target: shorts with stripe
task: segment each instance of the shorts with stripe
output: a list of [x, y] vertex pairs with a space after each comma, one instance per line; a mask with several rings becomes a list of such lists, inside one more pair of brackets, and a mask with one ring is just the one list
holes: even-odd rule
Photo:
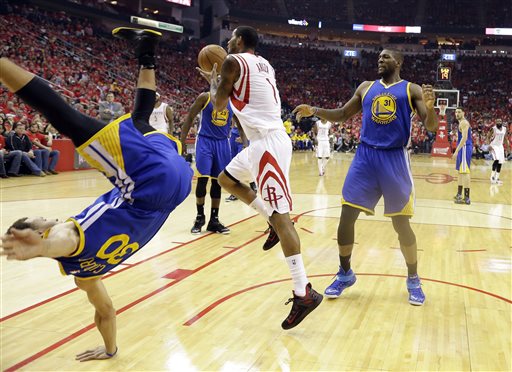
[[505, 161], [504, 146], [502, 145], [492, 145], [490, 146], [489, 147], [490, 153], [492, 157], [492, 158], [495, 162], [496, 160], [500, 163], [498, 164], [503, 164]]
[[384, 216], [390, 216], [403, 215], [410, 216], [414, 214], [415, 199], [414, 194], [414, 187], [410, 165], [409, 154], [405, 148], [385, 149], [376, 149], [362, 142], [358, 148], [348, 172], [342, 190], [342, 203], [362, 210], [368, 214], [374, 214], [374, 209], [380, 198], [384, 196]]
[[284, 130], [273, 130], [268, 132], [266, 136], [260, 139], [252, 140], [249, 146], [236, 155], [226, 168], [226, 172], [233, 178], [238, 181], [249, 180], [255, 180], [258, 187], [258, 191], [264, 201], [268, 215], [270, 216], [275, 212], [282, 214], [289, 213], [292, 209], [292, 197], [289, 179], [289, 172], [292, 155], [292, 142]]
[[470, 145], [468, 146], [464, 146], [462, 147], [457, 155], [456, 163], [456, 167], [455, 169], [461, 174], [468, 174], [470, 173], [470, 169], [472, 153], [472, 146]]
[[231, 159], [231, 152], [229, 140], [228, 138], [220, 139], [211, 138], [206, 136], [198, 135], [196, 141], [196, 167], [200, 176], [209, 176], [215, 178], [217, 178], [220, 173], [229, 163]]

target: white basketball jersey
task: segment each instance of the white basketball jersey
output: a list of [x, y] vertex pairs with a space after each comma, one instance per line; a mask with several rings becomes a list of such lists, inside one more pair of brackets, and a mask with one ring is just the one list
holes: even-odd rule
[[231, 54], [238, 63], [240, 67], [240, 77], [234, 85], [230, 100], [235, 114], [239, 120], [247, 137], [251, 141], [265, 137], [268, 132], [272, 130], [285, 130], [281, 118], [281, 102], [275, 79], [275, 71], [268, 61], [262, 57], [249, 53], [241, 53], [239, 54]]
[[331, 123], [327, 121], [324, 125], [321, 120], [316, 121], [317, 127], [317, 140], [320, 141], [329, 141], [329, 132], [331, 125]]
[[159, 107], [153, 110], [149, 120], [150, 125], [156, 129], [161, 131], [168, 132], [168, 123], [166, 115], [166, 110], [168, 106], [166, 103], [161, 103]]
[[501, 129], [496, 128], [498, 127], [496, 126], [493, 127], [494, 134], [493, 141], [492, 139], [491, 146], [502, 146], [505, 137], [506, 131], [506, 127], [504, 126], [503, 125]]

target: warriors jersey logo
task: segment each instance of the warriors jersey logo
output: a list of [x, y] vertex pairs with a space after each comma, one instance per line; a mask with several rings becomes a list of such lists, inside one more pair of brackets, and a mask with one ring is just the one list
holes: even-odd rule
[[372, 101], [372, 109], [371, 107], [372, 115], [372, 120], [379, 124], [388, 124], [397, 118], [396, 113], [397, 106], [396, 101], [396, 97], [390, 93], [386, 92], [375, 96]]
[[229, 116], [229, 111], [226, 109], [221, 111], [217, 111], [213, 110], [212, 113], [212, 123], [217, 126], [225, 126], [227, 123]]

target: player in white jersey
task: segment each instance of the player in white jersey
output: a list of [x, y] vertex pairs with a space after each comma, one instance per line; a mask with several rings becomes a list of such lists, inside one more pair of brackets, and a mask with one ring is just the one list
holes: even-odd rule
[[156, 92], [156, 99], [154, 108], [149, 120], [151, 126], [160, 131], [162, 131], [172, 135], [173, 133], [173, 111], [171, 107], [166, 103], [162, 102], [160, 94]]
[[318, 164], [319, 176], [323, 176], [325, 173], [325, 169], [328, 161], [330, 157], [330, 150], [329, 133], [332, 123], [325, 120], [326, 119], [322, 119], [317, 121], [313, 129], [316, 136], [317, 144], [316, 153]]
[[[250, 142], [249, 146], [236, 155], [226, 168], [219, 176], [218, 180], [222, 187], [256, 210], [273, 226], [264, 247], [268, 249], [280, 241], [293, 281], [293, 304], [290, 314], [281, 324], [284, 329], [294, 328], [322, 302], [322, 295], [313, 290], [307, 278], [300, 250], [300, 241], [289, 215], [292, 208], [292, 199], [289, 178], [289, 171], [292, 153], [292, 144], [281, 121], [281, 100], [276, 86], [275, 71], [266, 59], [254, 54], [259, 39], [256, 30], [247, 26], [241, 26], [234, 30], [231, 38], [228, 43], [228, 56], [222, 64], [220, 79], [215, 75], [216, 64], [211, 71], [198, 70], [210, 83], [210, 94], [215, 110], [219, 112], [226, 108], [229, 101], [246, 135]], [[239, 180], [254, 179], [258, 187], [258, 195], [247, 185]]]
[[502, 119], [496, 119], [496, 125], [491, 129], [489, 138], [490, 142], [489, 148], [493, 159], [491, 178], [490, 179], [492, 184], [500, 184], [502, 183], [499, 179], [501, 168], [505, 160], [504, 145], [503, 145], [506, 138], [506, 131], [507, 133], [506, 125], [503, 125]]

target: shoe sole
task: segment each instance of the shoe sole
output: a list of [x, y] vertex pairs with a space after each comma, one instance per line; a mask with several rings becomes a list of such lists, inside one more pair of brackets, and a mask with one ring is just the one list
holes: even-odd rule
[[425, 303], [424, 302], [420, 302], [414, 301], [409, 300], [408, 302], [410, 302], [408, 303], [414, 306], [421, 306]]
[[357, 279], [355, 278], [354, 282], [349, 286], [343, 289], [339, 295], [329, 294], [324, 293], [323, 295], [327, 298], [336, 299], [334, 298], [339, 298], [342, 294], [345, 291], [349, 288], [353, 286], [356, 282]]
[[210, 230], [207, 229], [208, 233], [209, 232], [220, 234], [226, 235], [230, 234], [230, 231], [224, 232], [222, 232]]

